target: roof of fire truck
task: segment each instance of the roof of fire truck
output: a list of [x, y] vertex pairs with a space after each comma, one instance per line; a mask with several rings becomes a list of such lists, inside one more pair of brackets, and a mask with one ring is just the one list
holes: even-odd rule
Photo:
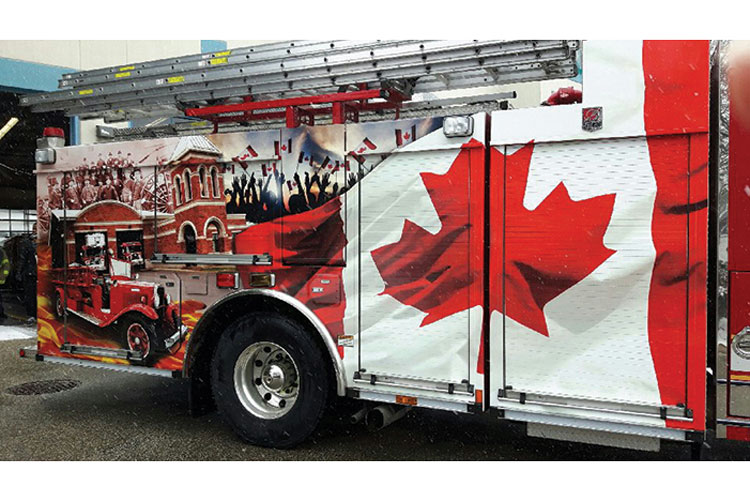
[[147, 126], [124, 129], [101, 126], [97, 130], [101, 138], [120, 139], [145, 136], [195, 134], [202, 128], [267, 128], [308, 124], [338, 123], [460, 113], [504, 108], [514, 92], [498, 92], [497, 86], [503, 84], [573, 77], [578, 75], [580, 40], [509, 40], [455, 41], [405, 40], [393, 41], [300, 41], [281, 42], [66, 74], [60, 78], [58, 91], [21, 97], [20, 103], [36, 112], [62, 111], [69, 115], [115, 122], [145, 118], [154, 120]]

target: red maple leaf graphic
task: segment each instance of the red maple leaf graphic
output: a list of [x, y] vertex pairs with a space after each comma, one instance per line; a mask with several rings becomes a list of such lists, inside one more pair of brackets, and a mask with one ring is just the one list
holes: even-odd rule
[[[603, 238], [611, 218], [615, 197], [614, 193], [573, 202], [563, 182], [559, 183], [535, 209], [527, 210], [523, 204], [534, 146], [531, 142], [505, 159], [506, 180], [505, 193], [505, 307], [510, 318], [541, 334], [549, 335], [543, 309], [547, 303], [586, 277], [616, 251], [604, 247]], [[492, 148], [492, 165], [502, 165], [504, 155]], [[492, 309], [503, 311], [501, 299], [495, 298]]]
[[[504, 162], [507, 175], [505, 190], [505, 269], [495, 274], [491, 310], [503, 311], [502, 280], [505, 276], [505, 307], [509, 317], [537, 332], [548, 335], [543, 309], [547, 303], [588, 275], [615, 252], [603, 246], [603, 237], [610, 221], [614, 203], [614, 195], [605, 195], [579, 201], [572, 201], [562, 182], [532, 211], [522, 206], [534, 143], [530, 143], [505, 159], [502, 153], [492, 148], [492, 167], [501, 170]], [[412, 306], [427, 314], [421, 325], [425, 325], [480, 304], [481, 296], [476, 296], [475, 304], [470, 304], [468, 289], [482, 277], [480, 266], [470, 266], [469, 245], [469, 163], [466, 156], [460, 154], [445, 175], [420, 174], [442, 224], [441, 230], [434, 234], [406, 219], [399, 241], [373, 250], [371, 254], [385, 284], [383, 294], [388, 294], [404, 304]], [[502, 249], [492, 249], [491, 254], [496, 270], [502, 270]], [[502, 231], [498, 216], [491, 215], [492, 231]]]

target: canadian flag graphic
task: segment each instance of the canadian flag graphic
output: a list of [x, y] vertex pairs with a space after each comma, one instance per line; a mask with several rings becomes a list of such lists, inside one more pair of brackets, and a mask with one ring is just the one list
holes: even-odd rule
[[357, 147], [350, 151], [350, 155], [360, 164], [364, 163], [366, 159], [363, 155], [367, 154], [377, 149], [377, 145], [368, 138], [366, 136], [362, 141]]
[[309, 163], [310, 166], [313, 166], [314, 160], [313, 155], [305, 152], [306, 151], [300, 151], [297, 162], [299, 164], [305, 162]]
[[400, 147], [404, 145], [414, 141], [416, 138], [416, 125], [413, 125], [410, 129], [406, 130], [399, 129], [395, 129], [396, 141], [397, 146]]
[[369, 138], [365, 137], [359, 145], [352, 152], [360, 155], [368, 152], [377, 148], [376, 144], [372, 142]]
[[249, 143], [243, 152], [237, 157], [237, 160], [241, 161], [245, 161], [249, 159], [258, 157], [258, 153], [254, 150], [250, 144]]
[[289, 138], [286, 143], [280, 145], [279, 141], [275, 141], [274, 144], [275, 149], [275, 153], [278, 157], [282, 153], [288, 154], [292, 154], [292, 138]]

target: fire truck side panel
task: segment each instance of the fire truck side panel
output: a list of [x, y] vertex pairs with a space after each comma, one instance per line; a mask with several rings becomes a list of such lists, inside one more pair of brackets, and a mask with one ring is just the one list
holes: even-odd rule
[[[347, 374], [353, 387], [389, 394], [432, 395], [442, 399], [473, 403], [483, 386], [483, 362], [480, 357], [483, 308], [484, 155], [485, 113], [473, 115], [474, 131], [471, 137], [447, 138], [440, 127], [442, 119], [347, 125], [347, 148], [366, 174], [348, 196], [349, 220], [357, 221], [357, 226], [349, 225], [347, 233], [347, 255], [359, 256], [357, 267], [347, 266], [344, 278], [347, 300], [346, 325], [359, 334], [344, 349]], [[394, 151], [383, 160], [381, 151]]]
[[499, 223], [491, 227], [490, 284], [490, 343], [491, 405], [507, 409], [506, 415], [544, 416], [548, 424], [573, 417], [581, 419], [576, 426], [591, 427], [582, 420], [592, 418], [647, 428], [638, 432], [661, 437], [660, 427], [704, 430], [705, 398], [706, 239], [707, 227], [707, 163], [708, 45], [702, 42], [584, 42], [583, 103], [551, 109], [543, 108], [492, 113], [490, 221]]

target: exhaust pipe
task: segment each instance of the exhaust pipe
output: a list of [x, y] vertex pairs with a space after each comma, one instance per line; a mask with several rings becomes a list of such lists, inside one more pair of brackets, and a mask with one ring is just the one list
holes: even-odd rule
[[352, 415], [351, 415], [350, 419], [350, 423], [352, 424], [356, 424], [362, 422], [366, 415], [367, 415], [368, 411], [367, 407], [363, 407], [358, 411]]
[[369, 431], [373, 432], [384, 428], [406, 415], [411, 409], [410, 407], [399, 407], [388, 404], [383, 404], [375, 407], [365, 414], [365, 423]]

